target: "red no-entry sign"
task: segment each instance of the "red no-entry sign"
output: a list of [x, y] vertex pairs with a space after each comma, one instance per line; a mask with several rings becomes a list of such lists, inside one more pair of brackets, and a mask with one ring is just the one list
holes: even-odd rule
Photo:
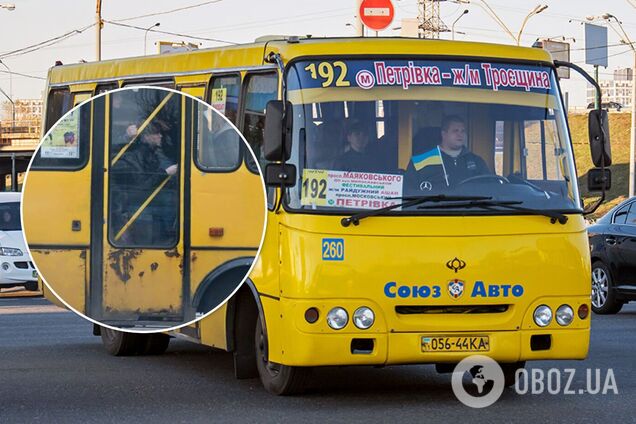
[[394, 17], [394, 9], [391, 0], [363, 0], [360, 6], [359, 15], [363, 24], [370, 29], [377, 31], [383, 30], [389, 26]]

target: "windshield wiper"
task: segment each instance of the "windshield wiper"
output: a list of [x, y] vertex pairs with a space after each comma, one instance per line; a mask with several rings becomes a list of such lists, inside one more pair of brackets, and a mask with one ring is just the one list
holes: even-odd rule
[[559, 222], [560, 224], [564, 224], [568, 221], [568, 217], [559, 211], [539, 210], [517, 206], [518, 205], [524, 203], [521, 201], [477, 201], [440, 205], [429, 205], [419, 206], [418, 209], [465, 208], [479, 208], [496, 211], [495, 207], [499, 206], [502, 207], [530, 214], [544, 216], [551, 218], [551, 223]]
[[400, 207], [408, 207], [415, 206], [419, 204], [427, 202], [466, 201], [484, 201], [491, 200], [493, 197], [485, 196], [451, 196], [440, 194], [442, 195], [418, 196], [390, 197], [384, 200], [402, 200], [402, 202], [381, 208], [366, 211], [354, 214], [348, 217], [342, 218], [341, 223], [342, 227], [347, 227], [351, 224], [355, 225], [359, 225], [359, 221], [364, 218], [380, 215], [384, 213]]

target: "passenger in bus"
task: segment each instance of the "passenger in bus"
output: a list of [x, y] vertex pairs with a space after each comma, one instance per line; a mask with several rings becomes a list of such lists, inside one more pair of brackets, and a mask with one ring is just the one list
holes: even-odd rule
[[[175, 205], [177, 193], [176, 184], [168, 178], [177, 174], [178, 168], [176, 161], [167, 157], [162, 148], [163, 135], [160, 127], [152, 123], [142, 131], [139, 140], [135, 141], [114, 166], [112, 172], [116, 197], [112, 200], [117, 204], [114, 209], [119, 211], [123, 219], [120, 226], [115, 226], [117, 231], [127, 223], [137, 211], [141, 212], [122, 236], [122, 241], [127, 244], [138, 245], [145, 245], [162, 244], [167, 240], [172, 240], [176, 230], [176, 218]], [[150, 203], [143, 205], [149, 199]]]
[[370, 141], [368, 131], [360, 121], [355, 120], [347, 125], [346, 134], [346, 140], [348, 145], [348, 149], [340, 158], [335, 161], [335, 168], [338, 170], [368, 172], [384, 172], [381, 155], [379, 151], [377, 141]]
[[467, 135], [465, 121], [457, 115], [450, 115], [443, 118], [441, 125], [441, 142], [431, 150], [417, 154], [412, 157], [407, 170], [406, 180], [416, 185], [419, 190], [428, 191], [433, 190], [437, 191], [446, 187], [453, 187], [466, 180], [473, 177], [492, 173], [482, 158], [468, 150], [466, 146]]
[[333, 169], [336, 162], [343, 153], [344, 149], [344, 133], [342, 125], [340, 121], [326, 121], [317, 127], [315, 132], [307, 135], [306, 146], [306, 168], [313, 169], [322, 169], [326, 170]]

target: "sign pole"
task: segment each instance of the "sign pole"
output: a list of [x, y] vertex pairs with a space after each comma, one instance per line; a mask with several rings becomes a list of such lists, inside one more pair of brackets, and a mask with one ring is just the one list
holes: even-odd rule
[[[599, 67], [598, 65], [594, 65], [594, 78], [597, 83], [598, 83], [599, 79]], [[595, 109], [598, 109], [600, 106], [600, 102], [601, 100], [598, 92], [595, 95]]]

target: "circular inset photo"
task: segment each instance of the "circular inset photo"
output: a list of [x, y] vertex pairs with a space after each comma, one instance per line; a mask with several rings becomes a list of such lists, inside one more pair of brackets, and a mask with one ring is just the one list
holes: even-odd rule
[[178, 91], [144, 86], [114, 90], [89, 99], [70, 110], [47, 132], [35, 153], [26, 175], [23, 190], [22, 218], [26, 242], [38, 272], [50, 291], [67, 306], [98, 324], [114, 329], [137, 332], [164, 331], [188, 324], [218, 308], [236, 291], [249, 274], [263, 242], [267, 207], [264, 183], [261, 174], [253, 171], [258, 162], [246, 141], [228, 119], [208, 104]]

